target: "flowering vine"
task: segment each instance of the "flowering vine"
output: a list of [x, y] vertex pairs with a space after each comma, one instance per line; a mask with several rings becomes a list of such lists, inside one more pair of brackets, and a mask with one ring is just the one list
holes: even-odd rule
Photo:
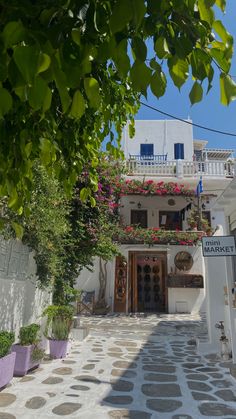
[[125, 180], [120, 180], [115, 186], [115, 191], [120, 195], [138, 194], [139, 195], [157, 195], [161, 196], [168, 195], [194, 197], [195, 195], [195, 191], [187, 186], [182, 184], [178, 184], [174, 182], [162, 182], [164, 181], [157, 182], [150, 180], [142, 181], [134, 179], [129, 179]]

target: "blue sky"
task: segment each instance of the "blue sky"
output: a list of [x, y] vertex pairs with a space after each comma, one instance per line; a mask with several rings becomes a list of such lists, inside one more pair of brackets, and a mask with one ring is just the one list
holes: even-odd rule
[[[222, 131], [226, 131], [236, 133], [236, 100], [227, 107], [220, 104], [220, 96], [218, 76], [219, 73], [216, 67], [213, 87], [200, 103], [191, 106], [188, 95], [192, 85], [192, 80], [186, 83], [182, 88], [180, 92], [173, 84], [171, 80], [168, 80], [168, 87], [164, 97], [159, 100], [150, 93], [148, 94], [147, 103], [163, 111], [184, 119], [191, 118], [193, 122], [205, 126]], [[207, 147], [226, 148], [231, 148], [236, 150], [236, 137], [232, 137], [213, 133], [194, 127], [193, 131], [194, 139], [201, 139], [209, 141]], [[219, 13], [219, 18], [221, 19], [228, 30], [233, 36], [235, 40], [235, 50], [236, 48], [236, 0], [227, 0], [227, 6], [225, 15]], [[170, 119], [162, 115], [143, 106], [142, 105], [135, 119]], [[235, 52], [230, 73], [235, 76], [236, 82], [236, 50]], [[147, 102], [144, 97], [142, 102]]]

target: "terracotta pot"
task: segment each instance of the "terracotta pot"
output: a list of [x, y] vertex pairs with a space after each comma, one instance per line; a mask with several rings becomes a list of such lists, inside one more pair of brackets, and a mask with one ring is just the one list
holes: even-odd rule
[[16, 358], [14, 370], [14, 375], [17, 376], [23, 376], [30, 370], [39, 366], [40, 362], [39, 360], [35, 361], [32, 361], [31, 358], [32, 353], [35, 346], [35, 345], [22, 346], [18, 344], [14, 344], [12, 347], [12, 352], [13, 350], [16, 354]]
[[0, 388], [4, 387], [10, 382], [13, 377], [13, 373], [14, 369], [16, 354], [17, 353], [13, 352], [4, 357], [0, 358]]
[[50, 352], [50, 356], [53, 358], [59, 359], [60, 358], [65, 358], [67, 353], [68, 344], [68, 340], [49, 340]]

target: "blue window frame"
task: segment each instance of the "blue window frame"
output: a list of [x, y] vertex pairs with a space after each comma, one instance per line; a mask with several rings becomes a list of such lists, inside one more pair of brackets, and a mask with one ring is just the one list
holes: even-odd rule
[[184, 144], [182, 143], [175, 143], [174, 146], [174, 159], [184, 159]]
[[145, 156], [153, 156], [154, 154], [154, 145], [152, 144], [140, 144], [140, 156], [144, 157]]

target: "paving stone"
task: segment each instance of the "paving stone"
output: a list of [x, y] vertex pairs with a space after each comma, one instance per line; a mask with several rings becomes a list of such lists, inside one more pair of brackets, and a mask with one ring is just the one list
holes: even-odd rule
[[86, 370], [91, 370], [95, 368], [95, 365], [93, 364], [85, 364], [87, 365], [83, 366], [83, 369]]
[[100, 384], [101, 382], [100, 380], [93, 376], [82, 375], [78, 376], [77, 376], [73, 378], [79, 381], [88, 382], [96, 384]]
[[23, 377], [18, 381], [23, 382], [27, 382], [31, 381], [35, 379], [35, 377], [28, 375], [27, 375]]
[[92, 352], [97, 352], [95, 353], [102, 352], [103, 352], [103, 349], [98, 348], [94, 348], [93, 347]]
[[147, 396], [154, 397], [178, 397], [182, 396], [181, 389], [180, 391], [180, 386], [176, 384], [152, 384], [148, 383], [150, 384], [143, 384], [141, 388], [143, 394]]
[[115, 369], [112, 369], [111, 374], [112, 376], [119, 377], [130, 378], [134, 378], [138, 375], [137, 374], [135, 371], [123, 370]]
[[97, 372], [100, 374], [102, 374], [104, 371], [104, 369], [101, 369]]
[[75, 394], [66, 394], [67, 397], [79, 397], [79, 395]]
[[114, 405], [124, 405], [131, 404], [133, 400], [134, 399], [130, 396], [123, 395], [121, 396], [109, 396], [103, 399], [104, 402], [107, 403]]
[[0, 393], [0, 407], [3, 407], [11, 405], [16, 399], [16, 396], [14, 394], [8, 393]]
[[185, 377], [190, 380], [202, 381], [206, 381], [210, 378], [206, 375], [202, 374], [198, 374], [192, 373], [194, 374], [189, 374]]
[[75, 364], [78, 362], [71, 360], [63, 360], [61, 361], [65, 364]]
[[113, 367], [119, 368], [130, 369], [135, 369], [137, 366], [137, 364], [133, 362], [123, 361], [116, 361], [113, 363]]
[[223, 374], [217, 373], [209, 373], [209, 377], [210, 376], [213, 378], [219, 379], [223, 378]]
[[212, 387], [205, 383], [194, 381], [187, 381], [187, 383], [188, 387], [192, 390], [203, 391], [208, 392], [212, 390]]
[[201, 372], [217, 372], [219, 371], [218, 368], [212, 367], [201, 367], [203, 368], [199, 368], [198, 371]]
[[147, 412], [134, 410], [112, 410], [114, 411], [109, 411], [108, 413], [111, 419], [134, 419], [151, 419], [151, 414]]
[[161, 399], [149, 399], [148, 401], [147, 399], [146, 405], [149, 409], [160, 412], [164, 413], [165, 412], [172, 412], [176, 410], [182, 406], [182, 402], [174, 400], [168, 399], [169, 400]]
[[5, 412], [0, 412], [0, 419], [15, 419], [17, 418], [13, 415]]
[[113, 353], [109, 352], [107, 352], [107, 356], [109, 356], [117, 359], [121, 359], [123, 356], [123, 354], [119, 354], [114, 352]]
[[126, 347], [136, 347], [137, 345], [137, 343], [132, 341], [126, 341], [120, 340], [122, 341], [115, 341], [114, 344], [119, 346]]
[[72, 368], [66, 367], [60, 367], [62, 368], [57, 368], [52, 370], [52, 373], [60, 375], [68, 375], [72, 374], [73, 370], [72, 372]]
[[168, 374], [167, 374], [149, 373], [148, 374], [144, 374], [144, 380], [149, 381], [167, 382], [176, 382], [177, 380], [177, 376]]
[[203, 364], [195, 363], [184, 363], [183, 366], [184, 368], [191, 369], [191, 370], [194, 369], [201, 367], [203, 367]]
[[59, 405], [52, 409], [52, 412], [55, 414], [59, 415], [64, 416], [72, 414], [81, 408], [82, 405], [78, 403], [77, 403], [66, 402]]
[[126, 380], [117, 380], [119, 381], [112, 382], [111, 385], [113, 390], [115, 391], [128, 392], [133, 390], [134, 386], [134, 384], [133, 383]]
[[72, 388], [70, 389], [81, 391], [86, 391], [90, 390], [90, 388], [86, 386], [82, 385], [73, 385], [69, 387]]
[[236, 401], [236, 397], [234, 393], [233, 394], [232, 390], [219, 390], [214, 393], [214, 394], [220, 398], [225, 401], [230, 401], [234, 402]]
[[185, 414], [177, 414], [173, 416], [172, 415], [172, 419], [193, 419], [192, 416]]
[[198, 407], [199, 411], [205, 416], [212, 416], [213, 418], [222, 416], [231, 415], [236, 415], [236, 409], [234, 409], [224, 404], [214, 403], [204, 403]]
[[61, 383], [62, 381], [63, 383], [63, 379], [58, 377], [54, 377], [53, 376], [49, 377], [42, 382], [44, 384], [48, 384], [52, 385]]
[[175, 373], [176, 371], [176, 367], [169, 365], [158, 365], [148, 364], [143, 366], [143, 370], [148, 371], [163, 373]]
[[46, 404], [46, 400], [42, 397], [36, 396], [26, 401], [25, 406], [29, 409], [39, 409], [45, 405]]
[[228, 388], [232, 386], [232, 383], [230, 381], [226, 380], [214, 380], [209, 383], [211, 384], [218, 388]]
[[211, 395], [206, 393], [198, 392], [191, 391], [192, 395], [195, 400], [202, 400], [217, 401], [217, 399]]
[[56, 395], [56, 393], [50, 392], [46, 392], [46, 394], [48, 394], [50, 398], [57, 396]]
[[123, 353], [122, 349], [118, 347], [112, 347], [108, 348], [109, 353], [110, 352], [114, 352]]

